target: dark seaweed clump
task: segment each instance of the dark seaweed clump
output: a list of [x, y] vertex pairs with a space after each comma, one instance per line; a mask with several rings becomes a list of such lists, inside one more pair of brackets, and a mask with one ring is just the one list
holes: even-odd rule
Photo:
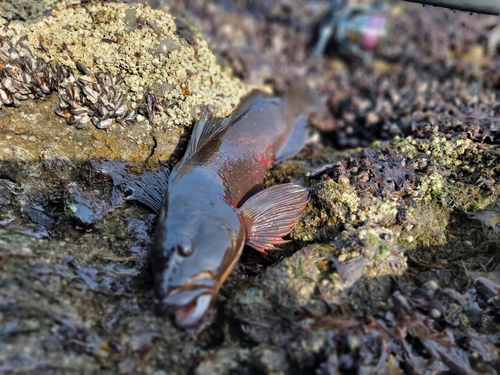
[[347, 182], [353, 186], [360, 195], [368, 195], [385, 199], [399, 199], [408, 206], [415, 206], [412, 196], [419, 193], [415, 190], [416, 178], [416, 171], [424, 173], [437, 164], [429, 155], [421, 154], [414, 158], [409, 158], [407, 154], [399, 152], [395, 149], [383, 148], [374, 150], [365, 149], [354, 157], [350, 157], [336, 163], [323, 166], [311, 172], [310, 177], [314, 179], [321, 178], [330, 178], [337, 182]]
[[[396, 290], [391, 297], [392, 308], [382, 316], [366, 316], [355, 314], [336, 317], [327, 316], [316, 320], [314, 327], [327, 330], [328, 346], [326, 353], [326, 360], [320, 367], [318, 374], [358, 373], [366, 366], [377, 373], [391, 373], [424, 374], [445, 371], [455, 374], [498, 373], [499, 367], [498, 353], [495, 346], [499, 344], [498, 335], [492, 331], [483, 335], [477, 332], [493, 325], [500, 311], [498, 301], [500, 286], [484, 278], [477, 278], [474, 283], [475, 288], [462, 295], [452, 288], [441, 288], [436, 281], [430, 280], [409, 294]], [[475, 330], [461, 331], [465, 322], [471, 322]]]

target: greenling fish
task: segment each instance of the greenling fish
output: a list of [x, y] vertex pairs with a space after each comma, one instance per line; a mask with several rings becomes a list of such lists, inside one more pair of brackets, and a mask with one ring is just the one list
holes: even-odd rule
[[[160, 311], [174, 314], [177, 325], [181, 327], [197, 326], [206, 314], [214, 297], [239, 260], [245, 243], [263, 254], [276, 249], [275, 245], [287, 242], [282, 237], [289, 233], [299, 220], [309, 200], [308, 190], [301, 186], [289, 183], [275, 186], [262, 190], [262, 183], [267, 172], [276, 162], [295, 155], [304, 145], [306, 138], [307, 113], [316, 108], [310, 97], [304, 90], [291, 90], [290, 94], [282, 98], [269, 96], [259, 91], [252, 92], [242, 101], [229, 117], [221, 119], [215, 118], [203, 119], [196, 124], [184, 157], [171, 171], [167, 188], [155, 187], [159, 175], [144, 175], [145, 180], [134, 185], [134, 193], [128, 198], [140, 200], [159, 212], [156, 231], [151, 256], [156, 295], [159, 301]], [[122, 181], [121, 175], [114, 175], [115, 182]], [[162, 189], [167, 191], [160, 205]]]

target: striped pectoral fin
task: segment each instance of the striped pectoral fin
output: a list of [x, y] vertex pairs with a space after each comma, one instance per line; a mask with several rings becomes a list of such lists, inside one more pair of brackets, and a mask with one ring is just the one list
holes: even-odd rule
[[246, 243], [266, 256], [268, 250], [278, 250], [274, 245], [290, 242], [281, 238], [290, 233], [299, 220], [309, 200], [309, 194], [307, 189], [301, 186], [293, 184], [282, 184], [273, 186], [258, 193], [247, 200], [239, 209], [239, 213], [245, 227], [246, 237]]

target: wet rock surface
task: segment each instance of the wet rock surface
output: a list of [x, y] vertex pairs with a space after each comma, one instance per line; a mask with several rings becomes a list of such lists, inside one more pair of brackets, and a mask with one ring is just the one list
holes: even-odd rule
[[[6, 94], [0, 113], [0, 372], [36, 374], [255, 374], [420, 373], [494, 374], [500, 371], [498, 352], [498, 320], [500, 315], [499, 236], [500, 227], [498, 113], [498, 19], [394, 2], [388, 4], [388, 37], [367, 66], [328, 47], [321, 59], [312, 59], [316, 30], [327, 11], [325, 2], [295, 1], [192, 1], [151, 2], [158, 10], [142, 5], [94, 2], [66, 7], [71, 2], [7, 2], [0, 4], [2, 47], [1, 88]], [[248, 88], [226, 70], [230, 68], [244, 83], [284, 92], [299, 76], [312, 84], [328, 109], [311, 117], [317, 139], [296, 158], [278, 165], [268, 174], [266, 185], [298, 180], [311, 186], [311, 200], [301, 222], [289, 236], [293, 241], [264, 258], [250, 249], [221, 289], [205, 322], [197, 330], [178, 330], [169, 317], [156, 316], [147, 254], [155, 228], [155, 213], [130, 199], [146, 201], [152, 196], [141, 196], [145, 182], [160, 189], [168, 169], [182, 153], [193, 121], [211, 112], [226, 115]], [[46, 70], [63, 77], [41, 91], [43, 80], [29, 85], [21, 74], [26, 46], [45, 78]], [[119, 123], [121, 112], [98, 109], [116, 101], [121, 90], [128, 111], [137, 110], [136, 122]], [[181, 69], [171, 54], [156, 65], [146, 57], [174, 44], [188, 69]], [[146, 42], [129, 51], [117, 42], [117, 33], [132, 39], [139, 36]], [[96, 61], [87, 46], [76, 48], [79, 32], [94, 50], [111, 47]], [[170, 87], [147, 80], [160, 65]], [[114, 120], [107, 130], [97, 126], [91, 118]], [[136, 64], [127, 65], [136, 51], [143, 53]], [[216, 64], [208, 45], [214, 52], [223, 68]], [[85, 114], [91, 121], [79, 129]], [[82, 108], [70, 103], [77, 95]], [[176, 100], [176, 110], [166, 102]], [[71, 116], [82, 116], [71, 125]], [[65, 18], [75, 22], [58, 25]], [[90, 40], [90, 29], [98, 39]]]

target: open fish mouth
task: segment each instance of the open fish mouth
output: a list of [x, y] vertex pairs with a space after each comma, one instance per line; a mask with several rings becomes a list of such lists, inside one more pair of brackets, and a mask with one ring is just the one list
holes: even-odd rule
[[170, 294], [159, 302], [159, 306], [161, 311], [175, 314], [174, 315], [176, 324], [182, 328], [188, 328], [196, 326], [206, 314], [210, 306], [212, 298], [212, 290], [205, 288], [198, 288], [196, 289], [180, 290]]
[[211, 294], [202, 294], [186, 305], [176, 309], [175, 312], [175, 321], [178, 326], [182, 328], [187, 328], [192, 327], [197, 325], [200, 321], [206, 314], [210, 305], [212, 298]]

